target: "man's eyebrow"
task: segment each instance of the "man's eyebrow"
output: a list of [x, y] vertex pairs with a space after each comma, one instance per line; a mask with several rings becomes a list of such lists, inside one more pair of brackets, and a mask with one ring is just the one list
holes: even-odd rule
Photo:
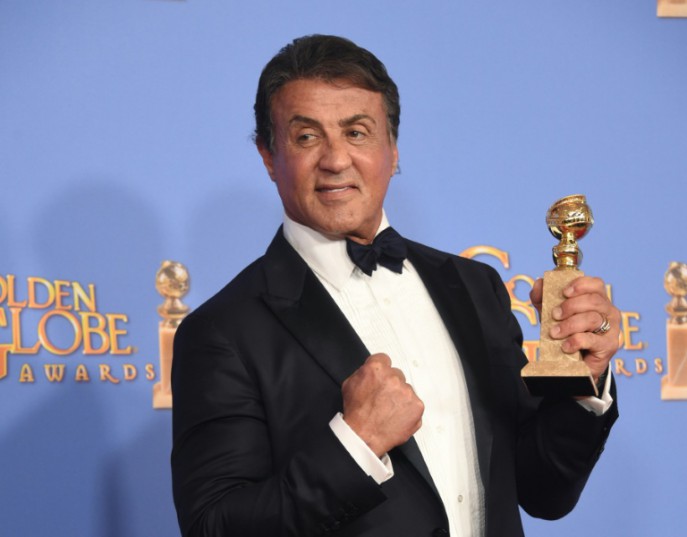
[[[338, 123], [339, 127], [347, 127], [364, 120], [368, 120], [375, 124], [376, 124], [375, 119], [367, 114], [357, 114], [347, 118], [341, 119]], [[289, 121], [289, 126], [298, 123], [308, 125], [313, 127], [322, 128], [322, 124], [318, 120], [305, 116], [296, 114]]]
[[338, 124], [341, 127], [347, 127], [359, 122], [362, 120], [368, 120], [372, 122], [372, 123], [376, 125], [374, 118], [366, 114], [356, 114], [356, 115], [340, 120]]
[[318, 121], [312, 118], [306, 116], [300, 115], [294, 115], [289, 121], [289, 125], [293, 125], [295, 123], [300, 123], [315, 127], [321, 128], [322, 124]]

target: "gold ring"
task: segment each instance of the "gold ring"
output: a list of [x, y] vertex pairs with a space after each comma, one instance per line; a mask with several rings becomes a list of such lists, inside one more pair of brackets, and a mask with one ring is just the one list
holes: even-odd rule
[[608, 319], [605, 315], [603, 315], [602, 314], [603, 320], [600, 326], [592, 332], [593, 334], [602, 335], [606, 333], [610, 330], [611, 326], [611, 325]]

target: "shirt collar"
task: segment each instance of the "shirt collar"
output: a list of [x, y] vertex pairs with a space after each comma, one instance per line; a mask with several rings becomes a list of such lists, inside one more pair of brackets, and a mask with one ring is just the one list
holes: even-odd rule
[[[346, 241], [342, 239], [332, 239], [308, 227], [296, 222], [284, 214], [283, 230], [285, 238], [316, 274], [327, 281], [338, 290], [342, 289], [356, 268], [355, 264], [350, 259], [346, 250]], [[383, 211], [381, 222], [376, 234], [389, 227], [389, 223]]]

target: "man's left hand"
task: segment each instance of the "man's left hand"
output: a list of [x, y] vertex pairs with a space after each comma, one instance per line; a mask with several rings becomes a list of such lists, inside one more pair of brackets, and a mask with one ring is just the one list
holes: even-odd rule
[[[551, 329], [550, 336], [555, 339], [562, 340], [562, 350], [567, 353], [581, 351], [585, 362], [588, 366], [596, 382], [607, 371], [609, 363], [619, 346], [620, 320], [620, 312], [610, 301], [607, 295], [604, 281], [596, 277], [583, 276], [574, 280], [564, 288], [563, 294], [566, 298], [563, 303], [552, 311], [552, 316], [557, 322]], [[537, 279], [530, 294], [530, 299], [541, 315], [543, 280]], [[604, 333], [595, 333], [607, 319], [610, 324], [610, 329]]]

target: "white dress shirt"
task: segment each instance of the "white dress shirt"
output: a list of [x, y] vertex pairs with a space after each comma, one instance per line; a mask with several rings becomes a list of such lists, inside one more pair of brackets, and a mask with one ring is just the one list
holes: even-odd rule
[[[391, 357], [393, 367], [400, 368], [425, 406], [422, 426], [414, 436], [442, 499], [449, 519], [449, 529], [452, 536], [472, 537], [483, 535], [483, 494], [481, 481], [478, 476], [478, 465], [471, 409], [460, 359], [443, 322], [417, 273], [406, 259], [402, 275], [380, 267], [368, 277], [349, 260], [344, 240], [332, 240], [285, 217], [284, 228], [285, 237], [315, 273], [353, 327], [371, 354], [383, 352]], [[384, 465], [338, 416], [332, 422], [332, 428], [362, 467], [380, 483], [392, 475], [391, 464]], [[378, 232], [389, 226], [385, 216]], [[349, 434], [353, 434], [353, 441], [347, 440]]]

